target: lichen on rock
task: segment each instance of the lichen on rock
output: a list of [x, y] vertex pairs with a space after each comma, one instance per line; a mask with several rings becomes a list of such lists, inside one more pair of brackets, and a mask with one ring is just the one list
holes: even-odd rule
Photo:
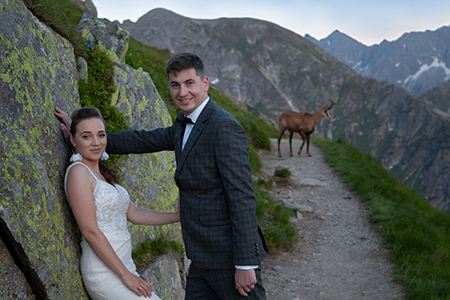
[[[59, 126], [59, 121], [53, 116], [54, 108], [58, 107], [69, 113], [80, 106], [78, 88], [78, 76], [73, 47], [68, 41], [35, 18], [20, 0], [0, 0], [0, 49], [2, 56], [0, 64], [0, 187], [0, 228], [2, 240], [10, 253], [20, 250], [14, 259], [30, 287], [28, 297], [34, 296], [38, 299], [88, 299], [79, 271], [79, 232], [64, 194], [63, 184], [68, 147], [64, 141]], [[151, 129], [170, 125], [171, 121], [169, 114], [148, 73], [135, 70], [123, 63], [128, 43], [128, 33], [107, 20], [100, 21], [90, 16], [94, 29], [84, 25], [82, 31], [94, 38], [98, 36], [104, 37], [97, 45], [107, 51], [115, 63], [115, 83], [117, 87], [112, 102], [125, 116], [129, 128]], [[124, 185], [130, 193], [132, 199], [138, 206], [167, 211], [176, 209], [178, 191], [172, 178], [176, 163], [172, 152], [141, 155], [129, 155], [119, 169]], [[177, 239], [181, 239], [179, 224], [152, 228], [145, 226], [130, 226], [134, 246], [146, 239], [164, 234]], [[3, 280], [1, 284], [9, 286], [8, 293], [23, 293], [23, 288]], [[6, 268], [1, 265], [0, 274], [6, 278]], [[8, 297], [1, 290], [0, 298]]]

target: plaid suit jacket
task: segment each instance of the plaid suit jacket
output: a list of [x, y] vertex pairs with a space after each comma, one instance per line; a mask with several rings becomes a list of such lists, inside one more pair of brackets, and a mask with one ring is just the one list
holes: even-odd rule
[[[256, 204], [251, 183], [251, 172], [248, 153], [248, 139], [246, 133], [233, 116], [218, 106], [210, 99], [198, 118], [187, 141], [183, 150], [181, 150], [184, 126], [176, 122], [173, 126], [147, 131], [125, 131], [108, 135], [108, 152], [115, 154], [144, 153], [171, 150], [175, 151], [177, 168], [174, 177], [180, 192], [180, 211], [182, 232], [187, 256], [200, 268], [215, 269], [234, 268], [235, 265], [260, 265], [267, 246], [255, 216]], [[181, 111], [177, 118], [183, 117]]]

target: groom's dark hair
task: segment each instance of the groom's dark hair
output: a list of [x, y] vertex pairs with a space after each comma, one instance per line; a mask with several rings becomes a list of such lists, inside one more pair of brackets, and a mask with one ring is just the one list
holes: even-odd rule
[[177, 54], [169, 60], [166, 66], [166, 71], [168, 76], [171, 74], [176, 74], [181, 71], [193, 68], [196, 70], [197, 75], [203, 78], [204, 76], [204, 64], [201, 58], [197, 55], [192, 53], [186, 52], [182, 52]]

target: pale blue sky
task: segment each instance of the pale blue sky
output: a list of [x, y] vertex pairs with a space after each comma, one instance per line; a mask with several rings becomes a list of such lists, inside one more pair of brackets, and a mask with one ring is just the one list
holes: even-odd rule
[[159, 7], [165, 8], [186, 17], [200, 19], [214, 19], [222, 17], [249, 17], [269, 21], [291, 30], [303, 36], [307, 33], [316, 38], [321, 39], [329, 35], [336, 29], [367, 45], [378, 44], [385, 39], [389, 41], [397, 40], [404, 32], [433, 30], [450, 25], [450, 0], [316, 0], [223, 0], [219, 1], [213, 0], [207, 1], [191, 0], [187, 1], [173, 0], [92, 0], [97, 9], [99, 17], [122, 22], [127, 19], [135, 22], [140, 17], [152, 9]]

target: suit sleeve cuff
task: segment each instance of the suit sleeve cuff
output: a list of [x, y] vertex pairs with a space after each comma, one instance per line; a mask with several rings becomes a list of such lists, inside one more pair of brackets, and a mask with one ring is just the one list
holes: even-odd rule
[[258, 267], [258, 265], [254, 266], [240, 266], [236, 265], [235, 268], [241, 270], [246, 270], [257, 269]]

